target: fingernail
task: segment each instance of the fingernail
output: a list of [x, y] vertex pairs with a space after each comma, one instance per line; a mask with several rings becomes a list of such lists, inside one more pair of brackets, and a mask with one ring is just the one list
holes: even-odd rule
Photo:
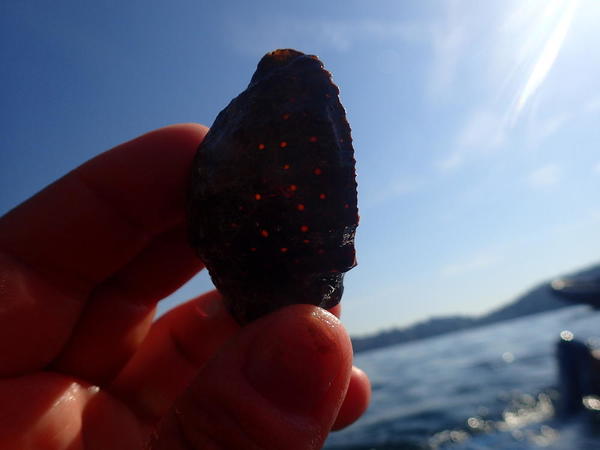
[[242, 370], [250, 385], [265, 398], [278, 407], [286, 411], [298, 413], [308, 413], [316, 407], [332, 385], [343, 364], [343, 359], [335, 329], [338, 325], [337, 319], [325, 311], [319, 310], [293, 324], [287, 323], [275, 323], [273, 327], [267, 328], [254, 341]]

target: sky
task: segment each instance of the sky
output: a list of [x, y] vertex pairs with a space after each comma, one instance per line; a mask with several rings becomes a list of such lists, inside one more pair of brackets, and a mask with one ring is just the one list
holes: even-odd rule
[[[178, 122], [198, 122], [210, 125], [220, 110], [246, 87], [261, 55], [273, 49], [289, 47], [320, 56], [338, 84], [352, 129], [357, 162], [361, 222], [357, 236], [358, 266], [346, 275], [342, 317], [351, 334], [362, 335], [446, 314], [483, 314], [512, 300], [540, 281], [600, 262], [600, 83], [599, 33], [600, 3], [596, 0], [406, 0], [324, 2], [252, 1], [66, 1], [44, 2], [2, 0], [0, 12], [0, 215], [6, 212], [70, 170], [99, 153], [154, 128]], [[205, 271], [160, 304], [160, 313], [212, 287]]]

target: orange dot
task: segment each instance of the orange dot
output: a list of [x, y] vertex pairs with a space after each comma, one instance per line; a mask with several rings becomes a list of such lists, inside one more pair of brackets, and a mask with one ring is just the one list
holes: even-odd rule
[[257, 249], [254, 247], [250, 248], [251, 253], [252, 252], [255, 252]]
[[303, 204], [298, 204], [297, 206], [297, 210], [302, 211], [306, 208], [305, 207]]
[[325, 199], [326, 198], [326, 194], [322, 193], [319, 195], [320, 200], [321, 199]]
[[286, 113], [282, 115], [282, 119], [285, 120], [289, 119], [290, 115], [289, 113]]
[[259, 193], [255, 194], [255, 196], [254, 196], [256, 200], [260, 200], [262, 198], [261, 194], [257, 194]]
[[313, 173], [316, 175], [320, 175], [322, 174], [322, 170], [321, 169], [317, 167], [317, 168], [314, 169]]
[[318, 141], [318, 138], [315, 136], [310, 136], [309, 138], [309, 142], [314, 143]]
[[310, 240], [306, 239], [302, 241], [304, 242], [303, 243], [307, 244], [310, 243]]
[[307, 232], [309, 229], [309, 227], [305, 225], [303, 225], [300, 227], [300, 231], [303, 232]]
[[261, 144], [258, 145], [258, 149], [260, 150], [264, 150], [266, 147], [265, 145], [261, 143]]
[[269, 232], [268, 231], [263, 229], [263, 230], [260, 231], [261, 236], [265, 237], [265, 238], [269, 236]]
[[284, 148], [288, 146], [288, 143], [285, 141], [281, 141], [279, 144], [280, 148]]
[[285, 164], [283, 167], [283, 170], [287, 170], [291, 167], [290, 166], [289, 164]]
[[283, 253], [286, 253], [288, 250], [288, 248], [283, 247], [281, 249], [280, 247], [280, 251]]
[[293, 184], [289, 186], [289, 189], [292, 191], [296, 191], [297, 189], [297, 185], [293, 185]]

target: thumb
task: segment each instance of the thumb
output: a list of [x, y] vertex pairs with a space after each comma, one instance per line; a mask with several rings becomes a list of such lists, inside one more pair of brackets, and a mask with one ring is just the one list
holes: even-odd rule
[[231, 449], [317, 449], [321, 447], [334, 422], [347, 390], [352, 366], [352, 352], [349, 338], [338, 319], [323, 309], [308, 305], [295, 305], [280, 310], [243, 328], [238, 336], [223, 349], [202, 371], [160, 424], [151, 446], [152, 450]]

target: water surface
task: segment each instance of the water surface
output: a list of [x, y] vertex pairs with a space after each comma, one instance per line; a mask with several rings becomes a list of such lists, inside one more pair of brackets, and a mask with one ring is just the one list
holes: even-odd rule
[[403, 449], [452, 449], [456, 450], [499, 449], [525, 450], [543, 448], [555, 450], [583, 450], [600, 449], [600, 425], [595, 425], [586, 416], [566, 420], [555, 416], [557, 373], [555, 349], [561, 330], [570, 329], [577, 338], [597, 342], [600, 335], [600, 313], [585, 306], [577, 306], [537, 315], [529, 316], [484, 327], [455, 333], [413, 343], [394, 346], [357, 355], [355, 363], [369, 374], [373, 384], [373, 395], [371, 407], [362, 419], [347, 430], [332, 434], [326, 444], [326, 449], [367, 449], [380, 450]]

